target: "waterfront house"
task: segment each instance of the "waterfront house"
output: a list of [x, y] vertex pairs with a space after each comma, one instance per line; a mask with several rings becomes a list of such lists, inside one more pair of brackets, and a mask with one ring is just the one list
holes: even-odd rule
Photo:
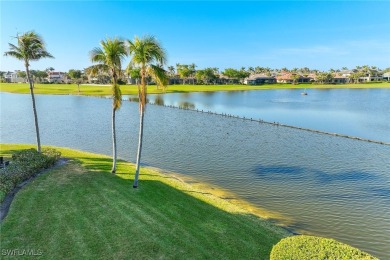
[[383, 76], [382, 74], [383, 81], [390, 81], [390, 72], [385, 72], [387, 73], [383, 73]]
[[313, 81], [315, 76], [311, 75], [303, 75], [295, 73], [285, 72], [283, 74], [276, 76], [276, 81], [279, 83], [294, 83], [294, 77], [295, 75], [299, 75], [299, 78], [297, 79], [297, 83], [309, 83]]
[[48, 74], [47, 78], [47, 81], [50, 83], [67, 83], [68, 78], [67, 77], [66, 73], [60, 72], [50, 72], [52, 71], [46, 73]]
[[340, 73], [335, 73], [332, 78], [330, 83], [337, 84], [345, 84], [349, 82], [350, 80], [349, 76], [345, 76]]
[[354, 73], [358, 71], [355, 69], [353, 70], [341, 70], [338, 74], [344, 77], [349, 78], [350, 78], [350, 76]]
[[26, 83], [27, 81], [27, 79], [19, 76], [18, 75], [20, 71], [21, 70], [14, 70], [16, 71], [12, 72], [9, 71], [4, 74], [4, 78], [5, 82], [12, 83]]
[[382, 81], [383, 77], [383, 73], [377, 70], [372, 69], [368, 69], [364, 71], [364, 76], [359, 78], [359, 82], [367, 82]]
[[272, 76], [270, 76], [263, 74], [252, 74], [254, 75], [250, 75], [248, 78], [244, 79], [244, 84], [249, 85], [256, 85], [267, 84], [271, 84], [276, 83], [276, 78]]
[[242, 83], [242, 81], [240, 82], [241, 81], [237, 78], [231, 78], [225, 75], [221, 74], [219, 74], [217, 80], [216, 78], [216, 83], [219, 84], [237, 84]]

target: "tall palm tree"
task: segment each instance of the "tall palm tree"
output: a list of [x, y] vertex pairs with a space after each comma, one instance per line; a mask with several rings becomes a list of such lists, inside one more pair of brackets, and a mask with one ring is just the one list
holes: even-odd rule
[[9, 43], [10, 50], [4, 53], [5, 56], [9, 56], [14, 57], [24, 62], [25, 67], [28, 80], [30, 87], [30, 92], [32, 100], [34, 118], [36, 133], [37, 144], [37, 148], [38, 152], [41, 152], [40, 136], [39, 131], [38, 119], [37, 114], [34, 94], [33, 89], [33, 82], [29, 71], [30, 61], [36, 61], [42, 58], [55, 58], [45, 49], [45, 44], [41, 36], [31, 30], [17, 37], [17, 45]]
[[112, 101], [113, 99], [112, 108], [112, 130], [113, 152], [113, 164], [111, 172], [115, 174], [116, 170], [117, 151], [116, 140], [115, 115], [117, 110], [121, 107], [121, 101], [122, 97], [120, 88], [117, 82], [118, 78], [121, 74], [121, 67], [122, 61], [128, 54], [125, 42], [117, 38], [112, 39], [108, 39], [100, 41], [101, 48], [97, 47], [93, 49], [90, 53], [90, 58], [93, 63], [99, 63], [96, 65], [92, 66], [91, 72], [98, 71], [104, 71], [109, 73], [112, 78]]
[[129, 48], [131, 56], [131, 63], [140, 67], [141, 77], [141, 84], [138, 90], [140, 119], [139, 138], [136, 162], [136, 170], [133, 188], [137, 188], [139, 175], [143, 136], [144, 116], [146, 104], [147, 89], [146, 86], [146, 77], [151, 76], [158, 85], [165, 87], [168, 83], [168, 77], [165, 71], [162, 67], [166, 62], [166, 53], [159, 42], [152, 36], [145, 36], [141, 38], [135, 37], [133, 41], [128, 40]]

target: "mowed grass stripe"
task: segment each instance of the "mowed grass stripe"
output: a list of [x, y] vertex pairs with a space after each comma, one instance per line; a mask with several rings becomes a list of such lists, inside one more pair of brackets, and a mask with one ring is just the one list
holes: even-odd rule
[[[17, 248], [24, 249], [33, 248], [42, 250], [44, 259], [61, 259], [65, 258], [100, 259], [114, 258], [121, 259], [181, 259], [185, 258], [196, 259], [214, 258], [225, 259], [268, 259], [272, 246], [289, 233], [216, 197], [203, 195], [192, 191], [189, 185], [147, 168], [142, 169], [140, 186], [137, 190], [132, 188], [133, 173], [133, 165], [119, 160], [118, 175], [109, 174], [112, 159], [104, 156], [66, 149], [60, 149], [64, 156], [74, 158], [65, 165], [38, 177], [34, 181], [23, 188], [16, 196], [8, 215], [1, 225], [2, 233], [1, 249], [10, 249]], [[2, 154], [7, 154], [12, 150], [28, 147], [21, 145], [2, 145]]]

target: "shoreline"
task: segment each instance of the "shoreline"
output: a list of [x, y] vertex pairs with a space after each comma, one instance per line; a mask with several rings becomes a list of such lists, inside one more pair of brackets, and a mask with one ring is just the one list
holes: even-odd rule
[[[145, 167], [157, 171], [161, 174], [169, 177], [186, 184], [197, 190], [189, 191], [191, 193], [195, 192], [200, 193], [204, 195], [210, 195], [218, 199], [234, 205], [251, 214], [264, 220], [265, 220], [271, 224], [282, 228], [292, 235], [302, 235], [303, 233], [298, 231], [288, 225], [293, 223], [293, 219], [288, 219], [281, 214], [258, 206], [240, 197], [236, 194], [228, 190], [222, 188], [218, 186], [204, 181], [198, 180], [196, 178], [182, 174], [168, 172], [164, 170], [158, 168], [150, 167]], [[202, 192], [198, 191], [202, 189]]]
[[[174, 178], [154, 170], [142, 167], [139, 190], [131, 188], [134, 177], [134, 165], [122, 160], [117, 160], [117, 175], [111, 175], [112, 157], [70, 149], [50, 146], [61, 153], [62, 158], [70, 158], [69, 162], [40, 176], [25, 186], [15, 197], [7, 216], [1, 224], [3, 237], [2, 242], [3, 248], [38, 248], [47, 256], [57, 256], [94, 258], [104, 255], [109, 257], [114, 253], [116, 258], [127, 256], [154, 258], [181, 258], [184, 252], [189, 258], [208, 258], [215, 256], [226, 259], [253, 258], [268, 259], [273, 246], [283, 238], [294, 235], [288, 230], [265, 219], [256, 216], [229, 202], [198, 190], [178, 177]], [[8, 155], [17, 150], [32, 147], [33, 145], [19, 145], [1, 144], [1, 154]]]
[[[282, 229], [290, 235], [298, 235], [302, 234], [288, 225], [294, 221], [286, 218], [282, 214], [265, 209], [255, 205], [249, 202], [230, 191], [213, 184], [202, 181], [195, 177], [168, 171], [160, 168], [149, 166], [142, 166], [144, 170], [148, 171], [147, 175], [152, 176], [149, 172], [154, 173], [160, 177], [162, 182], [188, 195], [207, 203], [209, 203], [215, 207], [228, 212], [236, 214], [249, 214], [266, 222], [268, 226]], [[70, 160], [77, 160], [77, 157], [65, 156], [61, 156], [58, 162], [52, 167], [36, 174], [17, 186], [9, 193], [5, 197], [1, 205], [1, 217], [0, 224], [6, 218], [9, 208], [12, 204], [15, 195], [27, 185], [33, 181], [38, 177], [48, 172], [64, 165]], [[42, 146], [44, 147], [54, 148], [62, 153], [68, 151], [80, 153], [84, 153], [101, 158], [111, 159], [111, 156], [66, 147], [62, 147], [47, 145]], [[17, 149], [35, 148], [35, 144], [9, 144], [1, 143], [0, 155], [4, 155], [4, 147], [17, 147]], [[120, 162], [134, 166], [134, 163], [118, 158]], [[129, 175], [129, 173], [118, 173], [114, 175], [120, 178], [124, 175]], [[144, 182], [147, 179], [144, 174]]]

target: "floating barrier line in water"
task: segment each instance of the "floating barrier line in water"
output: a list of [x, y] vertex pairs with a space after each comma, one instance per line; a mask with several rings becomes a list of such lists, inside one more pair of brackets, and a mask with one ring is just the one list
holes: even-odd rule
[[260, 123], [271, 125], [279, 127], [279, 126], [289, 128], [306, 131], [321, 134], [340, 137], [345, 138], [362, 141], [374, 143], [383, 145], [387, 145], [390, 146], [390, 143], [379, 141], [363, 138], [336, 133], [332, 133], [323, 131], [300, 127], [283, 124], [282, 124], [278, 122], [273, 122], [265, 121], [261, 119], [256, 119], [237, 116], [224, 113], [220, 113], [209, 111], [199, 110], [194, 108], [190, 108], [170, 105], [161, 105], [154, 103], [150, 103], [148, 104], [167, 107], [176, 109], [187, 110], [195, 112], [210, 114], [240, 119], [247, 121], [259, 122]]

